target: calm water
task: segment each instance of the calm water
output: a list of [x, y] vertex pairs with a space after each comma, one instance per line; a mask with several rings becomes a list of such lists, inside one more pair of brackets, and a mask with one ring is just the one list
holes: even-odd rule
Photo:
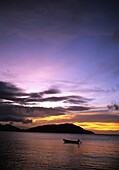
[[[0, 170], [51, 170], [62, 170], [60, 169], [67, 170], [94, 170], [92, 169], [99, 170], [118, 170], [119, 164], [119, 136], [92, 135], [62, 134], [35, 133], [28, 133], [6, 132], [0, 132]], [[80, 146], [72, 144], [64, 144], [62, 138], [75, 139], [81, 138], [82, 143]]]

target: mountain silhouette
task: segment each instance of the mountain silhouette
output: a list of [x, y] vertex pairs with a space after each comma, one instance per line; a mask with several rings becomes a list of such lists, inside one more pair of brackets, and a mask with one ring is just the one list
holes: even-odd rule
[[9, 124], [3, 125], [0, 124], [0, 131], [15, 131], [18, 132], [22, 130], [14, 126]]
[[58, 125], [49, 125], [39, 126], [27, 129], [26, 131], [29, 132], [42, 132], [57, 133], [70, 133], [85, 134], [95, 134], [91, 131], [85, 130], [82, 128], [73, 124], [60, 124]]
[[67, 124], [51, 125], [46, 125], [34, 127], [26, 129], [20, 129], [14, 126], [9, 124], [3, 125], [0, 124], [0, 131], [9, 131], [24, 132], [41, 132], [46, 133], [44, 132], [49, 133], [70, 133], [74, 134], [72, 133], [77, 134], [94, 134], [94, 132], [87, 130], [85, 130], [79, 126], [73, 125], [75, 124], [71, 124], [65, 123]]

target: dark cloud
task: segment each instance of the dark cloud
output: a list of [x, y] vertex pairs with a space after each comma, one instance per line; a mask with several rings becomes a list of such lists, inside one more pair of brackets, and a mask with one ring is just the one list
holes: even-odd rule
[[[97, 87], [91, 88], [80, 88], [73, 91], [75, 92], [79, 92], [88, 93], [86, 94], [91, 93], [95, 93], [99, 94], [104, 93], [102, 94], [106, 93], [105, 94], [112, 92], [110, 93], [114, 92], [118, 92], [119, 88], [118, 85], [114, 85], [116, 86], [113, 86], [109, 88], [108, 87], [106, 88], [101, 88]], [[117, 77], [119, 72], [119, 68], [116, 69], [112, 72], [114, 77], [114, 74], [116, 78]], [[87, 98], [87, 102], [93, 100], [95, 100], [95, 98]], [[82, 101], [79, 101], [80, 104]], [[74, 103], [75, 105], [75, 100]], [[70, 103], [70, 100], [69, 101]]]
[[79, 91], [86, 93], [107, 93], [111, 90], [109, 89], [104, 89], [97, 87], [93, 87], [95, 88], [89, 89], [90, 88], [79, 89]]
[[93, 99], [89, 99], [81, 96], [60, 96], [58, 97], [49, 97], [40, 99], [41, 102], [45, 102], [50, 101], [55, 102], [59, 101], [63, 101], [65, 103], [70, 103], [71, 104], [72, 103], [73, 104], [86, 103], [91, 100]]
[[0, 99], [11, 100], [11, 101], [22, 102], [23, 99], [21, 97], [28, 95], [20, 88], [19, 88], [16, 86], [8, 82], [6, 82], [0, 81]]
[[[23, 104], [27, 104], [31, 102], [44, 102], [41, 100], [44, 94], [54, 94], [59, 93], [59, 90], [57, 89], [50, 89], [46, 91], [35, 93], [29, 93], [29, 94], [25, 92], [20, 88], [10, 83], [0, 81], [0, 118], [2, 118], [1, 121], [6, 119], [7, 122], [7, 118], [9, 121], [20, 121], [24, 123], [30, 122], [28, 121], [30, 120], [25, 118], [32, 117], [43, 117], [47, 116], [64, 114], [63, 110], [59, 109], [51, 108], [35, 107], [23, 106]], [[21, 119], [17, 119], [17, 117], [19, 118]], [[16, 104], [17, 102], [17, 106]], [[13, 119], [14, 117], [14, 120]]]
[[52, 108], [36, 107], [28, 107], [13, 105], [4, 104], [0, 104], [0, 121], [5, 122], [20, 122], [24, 124], [32, 123], [32, 119], [29, 119], [29, 117], [35, 118], [40, 117], [56, 116], [60, 115], [64, 115], [65, 111], [65, 109], [61, 108]]
[[[24, 104], [30, 102], [41, 102], [47, 100], [52, 101], [54, 100], [55, 102], [55, 97], [53, 100], [52, 98], [43, 99], [42, 98], [44, 94], [48, 95], [51, 94], [55, 94], [60, 93], [60, 90], [58, 89], [53, 88], [51, 89], [46, 90], [46, 91], [34, 93], [27, 93], [22, 89], [8, 82], [6, 82], [0, 81], [0, 97], [1, 101], [0, 102], [3, 100], [1, 99], [6, 100], [18, 103]], [[57, 98], [56, 100], [58, 100]], [[59, 100], [61, 100], [60, 98]]]
[[0, 81], [0, 98], [7, 98], [9, 96], [16, 96], [14, 97], [19, 96], [23, 96], [24, 95], [23, 90], [10, 83], [6, 82]]
[[119, 109], [119, 104], [115, 102], [114, 103], [107, 105], [107, 107], [108, 109], [114, 111], [112, 110], [118, 111]]
[[[38, 117], [43, 117], [54, 116], [63, 115], [66, 113], [64, 112], [73, 111], [82, 111], [91, 109], [89, 107], [81, 106], [71, 106], [66, 108], [60, 107], [49, 108], [41, 107], [28, 106], [34, 102], [34, 104], [39, 103], [39, 104], [45, 102], [57, 102], [61, 101], [68, 104], [72, 103], [73, 104], [87, 104], [88, 101], [90, 101], [90, 99], [80, 96], [71, 95], [69, 96], [53, 96], [55, 93], [55, 95], [61, 92], [59, 91], [61, 90], [53, 88], [40, 92], [30, 93], [26, 93], [25, 90], [22, 89], [10, 83], [0, 81], [0, 121], [17, 122], [27, 123], [31, 123], [32, 121], [29, 117], [35, 118]], [[50, 97], [45, 97], [49, 95], [53, 95]]]
[[96, 123], [98, 122], [100, 126], [100, 123], [119, 123], [119, 113], [118, 115], [114, 114], [108, 114], [104, 112], [104, 114], [101, 110], [99, 113], [98, 111], [96, 116], [96, 114], [92, 115], [86, 114], [78, 114], [77, 116], [77, 114], [70, 117], [69, 115], [69, 117], [67, 116], [66, 118], [64, 117], [60, 119], [54, 120], [45, 120], [41, 123], [45, 124], [49, 123], [53, 124], [51, 123], [57, 123], [55, 122], [59, 123], [63, 123], [61, 122], [67, 123], [71, 123], [76, 122], [80, 123], [85, 122], [83, 123], [88, 122], [96, 122]]
[[[86, 97], [72, 95], [66, 96], [61, 96], [44, 97], [44, 93], [46, 95], [56, 94], [61, 92], [57, 89], [50, 89], [42, 92], [34, 93], [26, 93], [20, 88], [10, 83], [4, 82], [0, 82], [0, 121], [5, 122], [20, 122], [25, 124], [30, 123], [32, 123], [32, 120], [34, 118], [41, 117], [64, 115], [69, 112], [74, 112], [87, 111], [91, 109], [92, 108], [88, 106], [84, 106], [92, 99], [84, 98]], [[97, 122], [95, 121], [102, 122], [119, 122], [119, 118], [118, 114], [111, 114], [107, 112], [102, 111], [100, 115], [97, 111], [94, 115], [78, 115], [80, 114], [76, 115], [72, 118], [72, 121], [85, 122]], [[56, 102], [60, 101], [65, 102], [71, 104], [76, 104], [73, 106], [69, 106], [64, 108], [62, 107], [47, 108], [41, 107], [33, 107], [26, 105], [33, 101], [36, 102]], [[22, 105], [24, 101], [24, 104], [25, 102], [26, 106]], [[32, 119], [29, 119], [31, 116], [32, 118]], [[15, 104], [15, 102], [17, 103], [19, 104]], [[22, 104], [19, 103], [21, 102]], [[83, 104], [81, 105], [78, 104]]]
[[[0, 103], [16, 104], [17, 103], [22, 105], [26, 105], [33, 102], [57, 102], [61, 101], [65, 103], [74, 104], [84, 104], [88, 102], [93, 99], [89, 99], [81, 96], [74, 95], [70, 96], [56, 96], [46, 97], [46, 95], [52, 95], [60, 93], [60, 90], [54, 88], [50, 89], [40, 92], [31, 93], [27, 93], [20, 88], [10, 83], [6, 82], [4, 82], [0, 81]], [[44, 96], [45, 94], [45, 98]], [[4, 101], [5, 100], [7, 101]]]
[[[43, 96], [46, 95], [55, 94], [60, 93], [60, 90], [58, 89], [54, 89], [56, 88], [52, 89], [54, 88], [50, 89], [49, 89], [42, 92], [30, 93], [28, 98], [24, 99], [24, 102], [41, 102], [46, 100], [44, 99], [43, 101]], [[53, 100], [52, 98], [51, 100]], [[49, 98], [49, 100], [50, 100], [50, 99]]]
[[67, 103], [76, 104], [82, 103], [82, 104], [86, 102], [82, 100], [80, 100], [69, 99], [65, 102]]
[[40, 93], [31, 93], [29, 94], [31, 98], [41, 98], [42, 96], [42, 94]]
[[82, 122], [108, 122], [113, 123], [111, 122], [118, 123], [119, 123], [119, 115], [115, 114], [104, 113], [102, 112], [103, 113], [99, 113], [92, 115], [85, 115], [87, 114], [83, 115], [76, 115], [73, 120], [73, 121]]
[[63, 96], [65, 97], [51, 97], [43, 98], [39, 101], [44, 102], [48, 102], [46, 101], [54, 102], [67, 100], [67, 97]]
[[50, 88], [52, 89], [47, 90], [41, 93], [44, 94], [55, 94], [60, 93], [60, 90], [55, 88]]
[[71, 106], [67, 108], [66, 109], [66, 110], [71, 111], [84, 111], [92, 109], [90, 107], [78, 106]]
[[24, 124], [27, 124], [32, 123], [32, 119], [25, 119], [18, 117], [9, 115], [5, 117], [0, 117], [0, 121], [3, 122], [20, 122]]
[[52, 108], [36, 107], [30, 107], [14, 105], [3, 104], [1, 105], [0, 106], [0, 116], [5, 116], [5, 117], [9, 115], [21, 117], [23, 118], [23, 117], [27, 118], [28, 117], [45, 117], [55, 115], [55, 116], [59, 115], [63, 115], [65, 110], [66, 109], [61, 108], [63, 109], [59, 108]]

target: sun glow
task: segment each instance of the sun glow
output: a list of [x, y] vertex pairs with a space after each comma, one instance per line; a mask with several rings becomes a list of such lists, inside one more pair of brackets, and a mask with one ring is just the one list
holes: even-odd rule
[[32, 121], [34, 124], [38, 124], [42, 122], [42, 124], [56, 124], [67, 123], [71, 123], [75, 125], [79, 126], [87, 130], [90, 130], [96, 132], [105, 132], [103, 133], [107, 132], [106, 133], [109, 131], [114, 132], [119, 131], [119, 123], [107, 122], [74, 122], [73, 119], [75, 117], [72, 113], [71, 115], [65, 115], [53, 116], [38, 118], [33, 119], [33, 121]]
[[[75, 116], [71, 114], [72, 115], [66, 115], [52, 116], [40, 118], [37, 118], [33, 119], [33, 123], [35, 123], [41, 121], [52, 122], [56, 121], [57, 124], [57, 121], [69, 120], [73, 118]], [[60, 123], [61, 123], [61, 122], [60, 121]]]
[[108, 122], [110, 123], [106, 122], [92, 122], [94, 123], [90, 122], [84, 122], [86, 123], [82, 122], [80, 123], [78, 122], [73, 123], [78, 126], [80, 126], [84, 128], [85, 129], [90, 130], [94, 131], [92, 130], [101, 131], [118, 131], [119, 129], [119, 123], [112, 123]]

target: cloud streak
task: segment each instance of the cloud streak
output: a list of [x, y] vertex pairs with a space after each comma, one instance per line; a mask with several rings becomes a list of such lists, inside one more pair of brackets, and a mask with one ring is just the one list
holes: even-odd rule
[[12, 122], [10, 123], [14, 122], [17, 123], [15, 122], [20, 123], [18, 122], [25, 124], [31, 124], [32, 123], [32, 119], [25, 119], [18, 117], [10, 115], [7, 116], [2, 118], [3, 117], [0, 117], [0, 121], [3, 122]]
[[102, 111], [103, 112], [97, 112], [96, 114], [92, 115], [93, 114], [89, 115], [82, 115], [84, 116], [80, 115], [76, 115], [73, 120], [74, 122], [78, 121], [76, 122], [108, 122], [119, 123], [119, 114], [116, 114], [112, 113], [114, 114], [106, 113]]
[[20, 97], [26, 96], [27, 94], [23, 92], [24, 91], [20, 88], [19, 88], [12, 84], [8, 82], [4, 82], [0, 81], [0, 99], [2, 99], [12, 101], [18, 101], [22, 99]]
[[58, 89], [52, 89], [46, 90], [42, 92], [28, 93], [27, 93], [20, 88], [12, 84], [7, 82], [2, 82], [1, 80], [0, 85], [0, 94], [1, 104], [2, 102], [2, 101], [6, 100], [10, 102], [10, 101], [14, 103], [28, 104], [30, 102], [55, 102], [62, 101], [66, 103], [78, 104], [83, 103], [81, 104], [86, 104], [88, 101], [93, 100], [84, 97], [75, 95], [69, 96], [58, 96], [44, 97], [44, 95], [55, 95], [60, 93], [60, 90]]
[[[87, 106], [79, 106], [79, 104], [83, 104], [83, 105], [90, 101], [90, 99], [80, 96], [76, 95], [62, 96], [55, 96], [47, 97], [45, 96], [52, 95], [57, 95], [62, 92], [58, 89], [53, 88], [40, 92], [30, 93], [26, 93], [25, 90], [22, 89], [10, 83], [1, 81], [0, 84], [0, 121], [10, 121], [26, 123], [32, 123], [32, 119], [30, 119], [28, 118], [45, 117], [52, 116], [65, 115], [66, 112], [73, 111], [79, 111], [90, 110], [91, 108]], [[32, 102], [36, 103], [53, 102], [60, 102], [68, 103], [69, 105], [69, 106], [65, 107], [50, 107], [48, 108], [36, 106], [28, 106], [33, 103]], [[78, 104], [78, 106], [74, 105], [75, 106], [70, 106], [70, 105], [70, 103], [74, 104]]]

